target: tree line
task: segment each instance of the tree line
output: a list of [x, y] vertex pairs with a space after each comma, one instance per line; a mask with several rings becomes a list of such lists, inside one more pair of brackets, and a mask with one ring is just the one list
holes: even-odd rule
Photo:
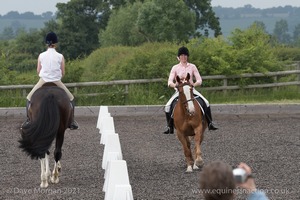
[[41, 15], [37, 15], [32, 12], [28, 12], [20, 13], [17, 11], [11, 11], [4, 15], [0, 15], [0, 19], [10, 19], [14, 20], [23, 19], [44, 19], [49, 20], [55, 17], [55, 15], [54, 13], [50, 11], [42, 13]]
[[258, 17], [267, 18], [276, 16], [295, 17], [300, 17], [300, 7], [286, 6], [282, 7], [282, 6], [270, 8], [261, 9], [259, 8], [255, 8], [250, 4], [248, 4], [243, 7], [235, 8], [225, 8], [220, 6], [214, 7], [214, 10], [217, 16], [224, 19], [238, 19], [245, 18]]
[[[65, 56], [70, 59], [74, 59], [85, 56], [101, 46], [116, 45], [130, 45], [134, 46], [139, 45], [145, 42], [158, 42], [163, 41], [186, 42], [191, 38], [209, 34], [209, 30], [212, 30], [214, 36], [221, 35], [221, 29], [218, 19], [213, 11], [209, 0], [204, 1], [184, 0], [167, 0], [163, 1], [155, 0], [147, 0], [143, 1], [137, 0], [115, 0], [107, 1], [91, 0], [87, 1], [83, 0], [72, 0], [67, 3], [58, 3], [56, 6], [58, 10], [56, 14], [56, 18], [46, 22], [44, 27], [40, 30], [35, 31], [34, 35], [40, 35], [41, 39], [48, 31], [55, 31], [58, 35], [60, 39], [60, 46]], [[33, 31], [29, 31], [27, 40], [31, 37]], [[43, 42], [40, 38], [35, 38], [37, 42]], [[22, 37], [25, 37], [25, 33], [23, 33]]]
[[[277, 35], [272, 35], [265, 32], [263, 23], [257, 22], [252, 25], [245, 31], [238, 29], [234, 30], [231, 37], [227, 40], [223, 38], [219, 20], [212, 8], [210, 0], [199, 1], [195, 0], [108, 0], [72, 0], [67, 3], [58, 3], [56, 17], [46, 22], [44, 27], [38, 30], [20, 31], [14, 39], [0, 41], [0, 82], [4, 85], [17, 80], [21, 82], [31, 82], [31, 78], [27, 75], [35, 70], [38, 54], [46, 49], [44, 38], [49, 31], [57, 32], [59, 42], [58, 51], [64, 54], [69, 66], [75, 66], [73, 73], [68, 73], [71, 81], [78, 81], [84, 73], [83, 63], [82, 58], [88, 58], [100, 49], [105, 49], [92, 61], [87, 61], [86, 68], [92, 65], [96, 67], [93, 73], [86, 77], [96, 76], [95, 79], [100, 76], [98, 71], [106, 71], [101, 67], [114, 66], [115, 71], [103, 72], [103, 76], [110, 74], [110, 78], [126, 78], [125, 75], [132, 74], [129, 78], [136, 78], [143, 74], [153, 78], [155, 73], [165, 77], [157, 67], [170, 66], [176, 52], [163, 48], [170, 43], [173, 49], [181, 45], [189, 46], [196, 53], [191, 58], [201, 69], [204, 75], [217, 74], [224, 74], [250, 72], [262, 72], [280, 69], [272, 47], [278, 47], [278, 42], [284, 31]], [[146, 44], [153, 44], [157, 48], [147, 53], [134, 49]], [[112, 54], [110, 46], [124, 51], [120, 54]], [[113, 61], [123, 57], [117, 65], [107, 62], [113, 56]], [[286, 60], [291, 58], [291, 52], [280, 57]], [[293, 51], [294, 60], [300, 55], [297, 51]], [[138, 52], [131, 59], [128, 54], [132, 52]], [[155, 57], [157, 61], [152, 61], [151, 57]], [[144, 73], [131, 74], [135, 71]], [[116, 71], [121, 72], [116, 75]]]

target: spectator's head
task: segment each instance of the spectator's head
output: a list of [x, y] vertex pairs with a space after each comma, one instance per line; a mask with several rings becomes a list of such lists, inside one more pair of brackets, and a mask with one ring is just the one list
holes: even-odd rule
[[232, 167], [225, 163], [221, 161], [215, 161], [210, 163], [205, 166], [200, 174], [200, 188], [202, 192], [202, 193], [206, 200], [232, 200], [234, 197], [234, 193], [236, 186], [234, 178], [232, 171]]

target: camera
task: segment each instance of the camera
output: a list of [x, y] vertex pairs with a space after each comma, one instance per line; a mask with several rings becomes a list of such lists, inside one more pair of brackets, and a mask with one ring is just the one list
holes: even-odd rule
[[234, 178], [237, 184], [238, 183], [243, 183], [247, 180], [248, 176], [245, 170], [241, 168], [236, 168], [232, 170], [234, 171], [233, 172]]

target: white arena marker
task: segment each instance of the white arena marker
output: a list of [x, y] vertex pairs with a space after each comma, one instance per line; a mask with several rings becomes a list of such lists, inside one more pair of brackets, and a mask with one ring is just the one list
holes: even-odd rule
[[113, 118], [114, 117], [106, 117], [103, 119], [103, 123], [100, 130], [101, 134], [101, 137], [100, 144], [105, 144], [105, 140], [106, 140], [105, 138], [108, 132], [109, 133], [114, 133], [115, 131], [114, 123]]
[[[104, 183], [103, 190], [105, 193], [105, 200], [113, 200], [114, 198], [115, 192], [118, 190], [122, 190], [122, 187], [124, 188], [123, 189], [130, 188], [125, 186], [130, 185], [126, 161], [122, 160], [116, 160], [114, 161], [109, 161], [108, 167], [109, 165], [109, 173], [107, 178]], [[123, 186], [116, 186], [118, 185], [123, 185]]]
[[[114, 160], [119, 159], [117, 160], [122, 160], [122, 155], [121, 146], [118, 134], [107, 134], [107, 140], [105, 145], [104, 150], [102, 161], [102, 168], [105, 169], [107, 168], [107, 162], [110, 160]], [[111, 154], [108, 153], [111, 152]], [[111, 156], [113, 157], [108, 157]]]
[[110, 115], [110, 113], [108, 111], [108, 107], [106, 106], [100, 106], [98, 117], [97, 124], [96, 128], [100, 129], [101, 128], [101, 124], [103, 117], [111, 116]]
[[[107, 157], [105, 169], [106, 169], [104, 174], [104, 178], [105, 180], [108, 176], [109, 172], [109, 166], [108, 166], [110, 161], [117, 160], [122, 160], [122, 154], [121, 156], [119, 152], [108, 152]], [[104, 164], [105, 166], [105, 161]]]
[[113, 200], [133, 200], [133, 197], [131, 185], [116, 185], [115, 188], [114, 197], [113, 195]]

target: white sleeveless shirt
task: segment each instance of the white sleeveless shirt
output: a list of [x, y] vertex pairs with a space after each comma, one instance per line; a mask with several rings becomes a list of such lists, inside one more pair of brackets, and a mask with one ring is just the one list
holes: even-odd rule
[[57, 81], [61, 80], [62, 76], [61, 65], [63, 59], [63, 55], [59, 53], [53, 48], [48, 48], [47, 51], [44, 52], [40, 54], [38, 59], [42, 66], [40, 71], [39, 76], [41, 78], [46, 82], [50, 82]]

